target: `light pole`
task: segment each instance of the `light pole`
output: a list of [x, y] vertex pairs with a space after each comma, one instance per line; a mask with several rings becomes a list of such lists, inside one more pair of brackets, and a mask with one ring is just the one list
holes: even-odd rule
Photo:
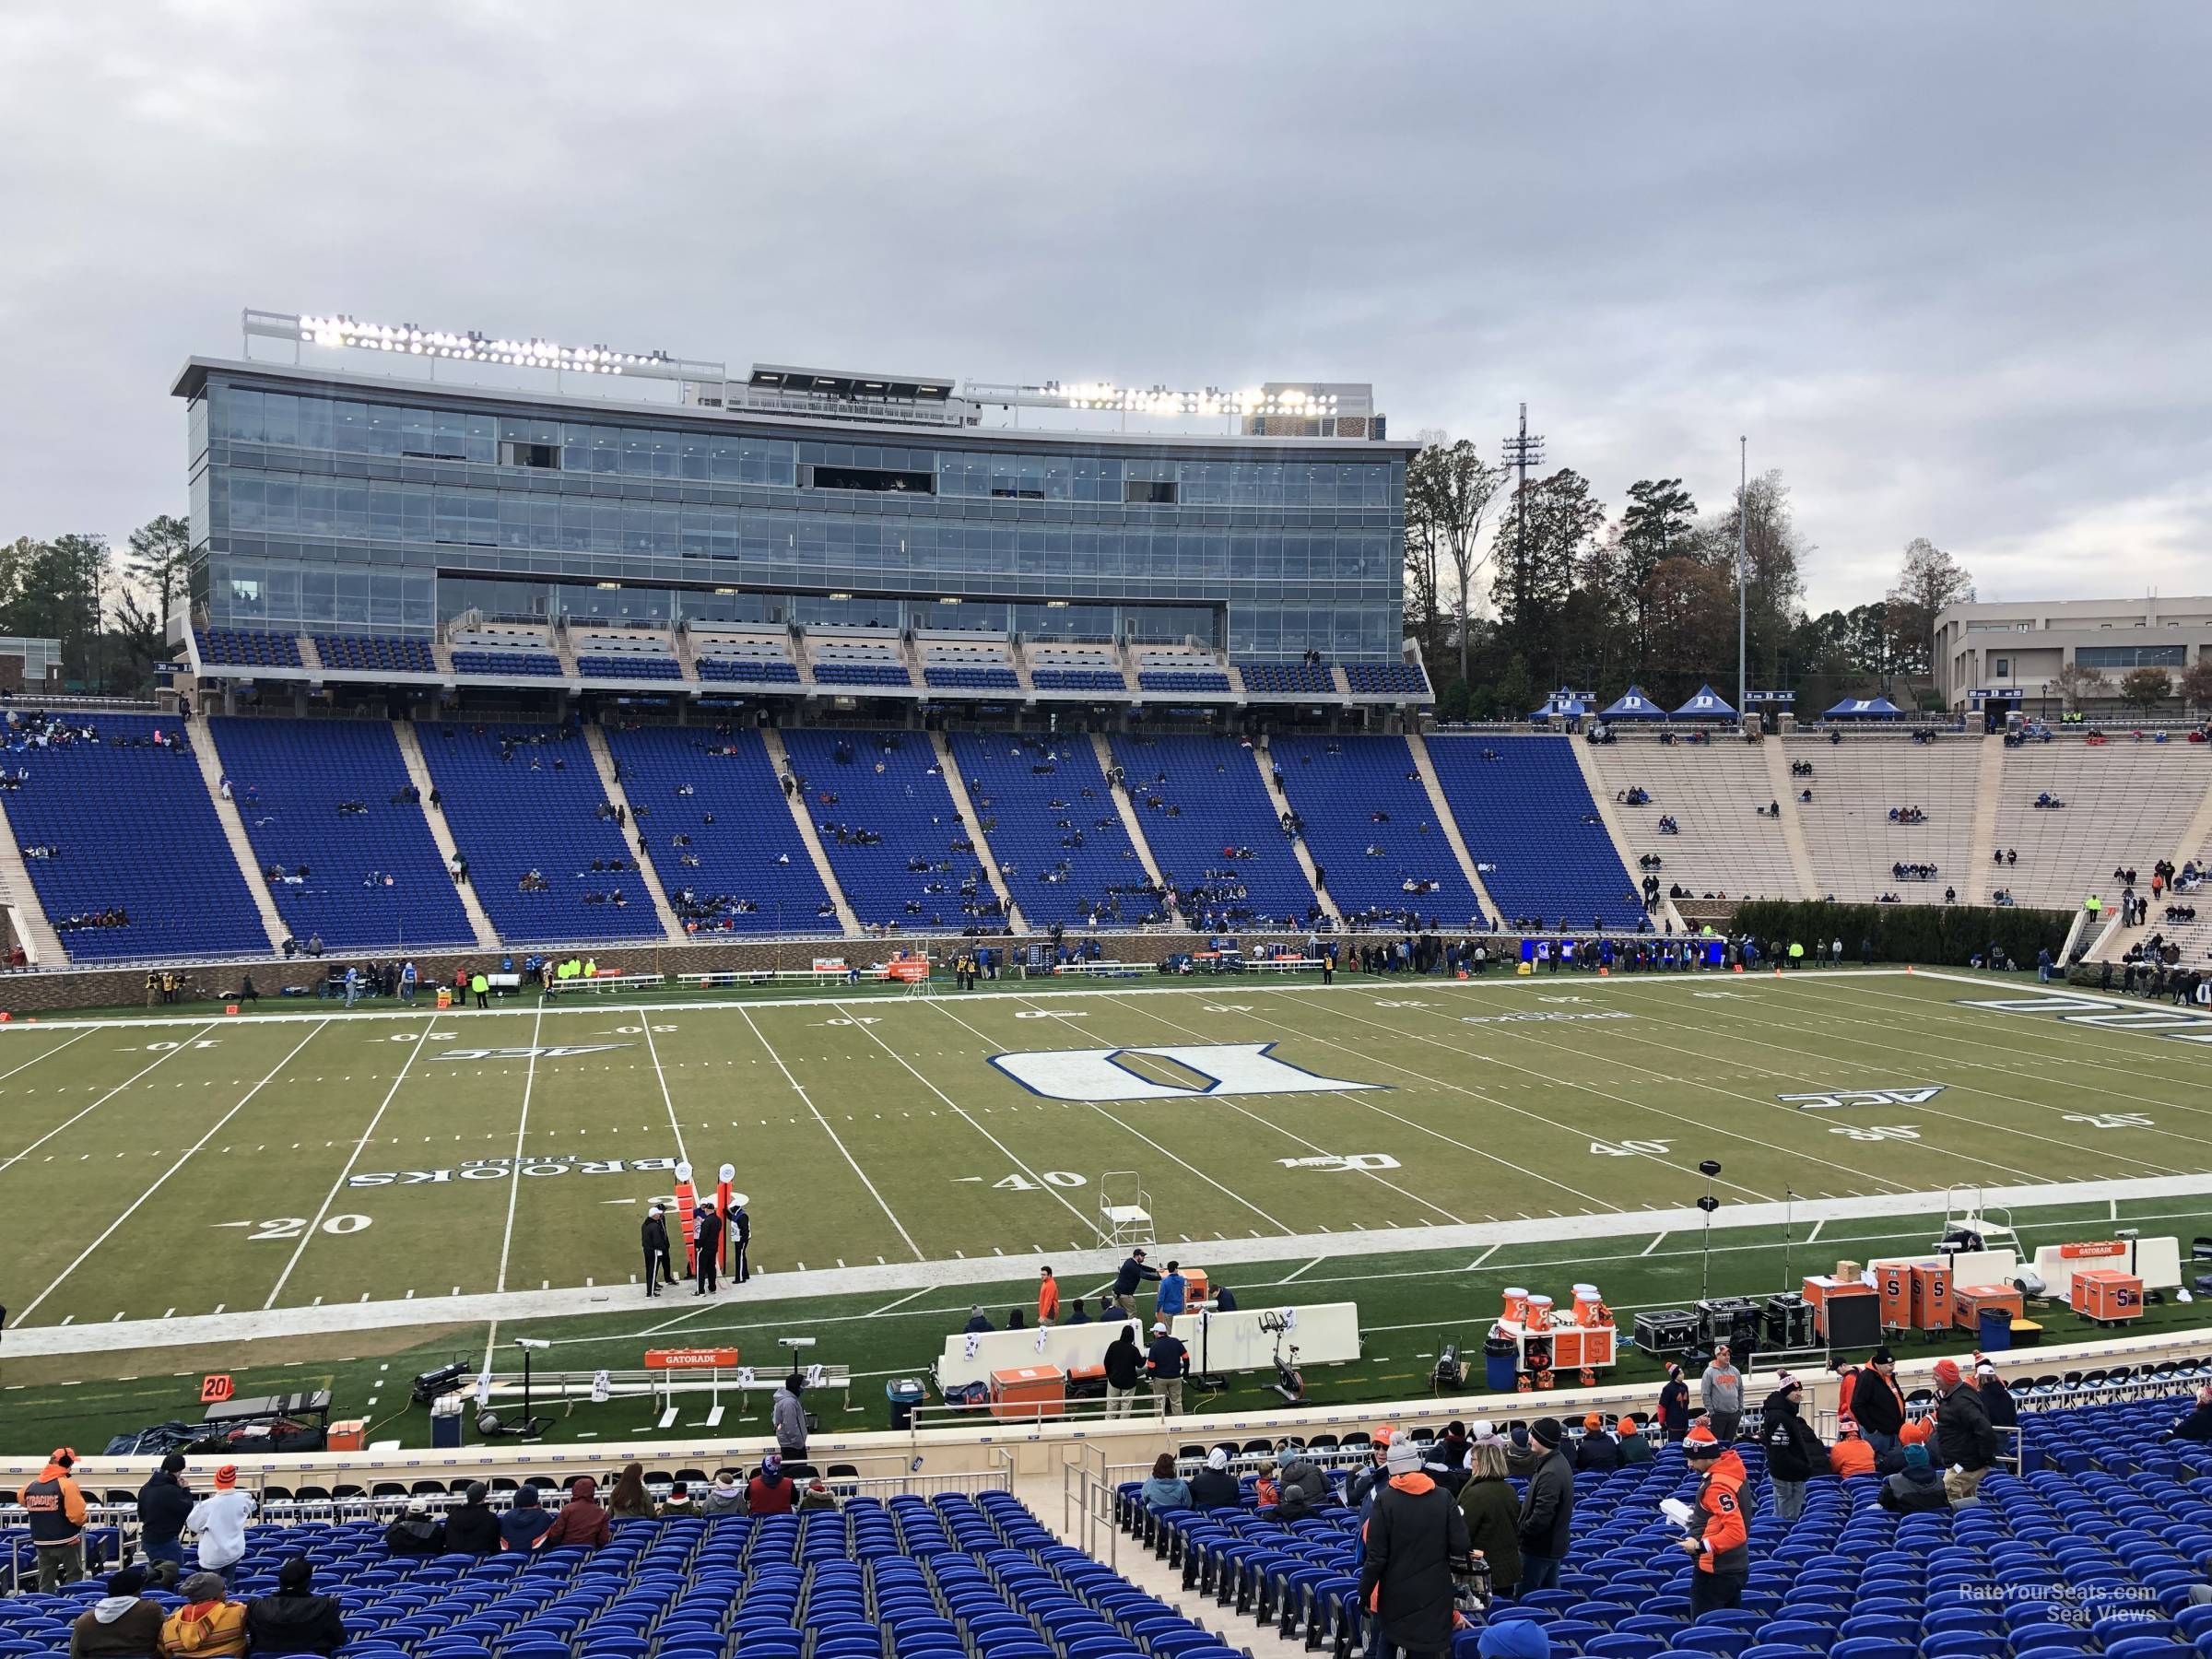
[[1739, 553], [1737, 568], [1738, 603], [1738, 655], [1739, 663], [1737, 711], [1739, 719], [1745, 708], [1747, 679], [1747, 582], [1748, 496], [1747, 489], [1747, 435], [1739, 435]]

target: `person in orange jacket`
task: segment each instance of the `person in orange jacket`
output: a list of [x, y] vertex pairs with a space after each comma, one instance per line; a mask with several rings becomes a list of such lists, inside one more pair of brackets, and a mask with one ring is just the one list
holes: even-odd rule
[[1057, 1283], [1051, 1267], [1047, 1265], [1041, 1268], [1037, 1305], [1037, 1322], [1040, 1329], [1047, 1328], [1057, 1323], [1060, 1310], [1060, 1297]]
[[37, 1480], [23, 1488], [19, 1499], [28, 1514], [29, 1534], [35, 1547], [38, 1589], [41, 1594], [53, 1594], [85, 1576], [83, 1536], [88, 1516], [87, 1502], [72, 1473], [76, 1458], [72, 1449], [64, 1447], [54, 1450]]
[[1876, 1473], [1876, 1461], [1873, 1450], [1860, 1435], [1854, 1419], [1845, 1415], [1838, 1419], [1838, 1440], [1830, 1452], [1829, 1460], [1832, 1473], [1840, 1479]]
[[1684, 1445], [1690, 1469], [1700, 1477], [1688, 1535], [1677, 1546], [1696, 1559], [1690, 1593], [1690, 1611], [1693, 1620], [1708, 1610], [1737, 1607], [1749, 1573], [1748, 1529], [1740, 1502], [1747, 1470], [1735, 1452], [1719, 1442], [1711, 1430], [1701, 1426], [1690, 1430]]

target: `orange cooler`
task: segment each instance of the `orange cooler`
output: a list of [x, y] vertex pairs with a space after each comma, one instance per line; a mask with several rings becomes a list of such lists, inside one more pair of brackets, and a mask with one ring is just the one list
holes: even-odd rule
[[1553, 1299], [1547, 1295], [1531, 1294], [1527, 1299], [1526, 1329], [1532, 1333], [1544, 1332], [1550, 1329], [1552, 1322]]
[[1573, 1321], [1580, 1326], [1593, 1327], [1610, 1323], [1596, 1287], [1591, 1284], [1577, 1284], [1573, 1288]]
[[1952, 1321], [1953, 1289], [1951, 1269], [1947, 1264], [1914, 1265], [1912, 1271], [1912, 1324], [1921, 1331], [1948, 1330]]
[[2143, 1313], [2143, 1286], [2141, 1277], [2110, 1269], [2074, 1273], [2072, 1277], [2071, 1304], [2074, 1311], [2093, 1320], [2109, 1323], [2137, 1319]]
[[1886, 1329], [1904, 1329], [1912, 1326], [1912, 1299], [1913, 1271], [1910, 1264], [1902, 1262], [1875, 1263], [1876, 1289], [1880, 1299], [1880, 1325]]
[[2024, 1317], [2024, 1300], [2021, 1291], [2006, 1286], [1956, 1287], [1953, 1298], [1953, 1324], [1972, 1333], [1979, 1331], [1981, 1315], [1984, 1311], [2004, 1313], [2008, 1319], [2017, 1320]]
[[1502, 1322], [1510, 1324], [1524, 1324], [1527, 1318], [1529, 1292], [1524, 1288], [1506, 1288], [1503, 1291], [1503, 1310], [1501, 1315]]
[[991, 1412], [1001, 1418], [1024, 1418], [1065, 1416], [1065, 1377], [1060, 1367], [1035, 1365], [993, 1371], [990, 1381]]

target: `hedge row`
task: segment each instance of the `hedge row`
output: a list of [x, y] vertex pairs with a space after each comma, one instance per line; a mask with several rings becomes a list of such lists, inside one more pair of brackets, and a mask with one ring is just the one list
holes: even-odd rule
[[1738, 906], [1731, 930], [1765, 940], [1805, 943], [1808, 950], [1841, 937], [1847, 961], [1861, 959], [1863, 942], [1871, 941], [1876, 959], [1964, 967], [1995, 945], [2016, 964], [2034, 964], [2039, 951], [2048, 947], [2055, 959], [2073, 921], [2073, 912], [2017, 908], [1916, 904], [1852, 904], [1758, 900]]

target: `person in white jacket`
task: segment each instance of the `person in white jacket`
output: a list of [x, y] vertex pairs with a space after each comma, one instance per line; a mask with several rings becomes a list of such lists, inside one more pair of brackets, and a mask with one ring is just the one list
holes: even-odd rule
[[218, 1573], [229, 1583], [246, 1549], [245, 1530], [257, 1507], [253, 1497], [237, 1487], [238, 1471], [235, 1465], [219, 1466], [214, 1477], [214, 1490], [193, 1508], [185, 1524], [197, 1541], [197, 1563], [202, 1570]]

